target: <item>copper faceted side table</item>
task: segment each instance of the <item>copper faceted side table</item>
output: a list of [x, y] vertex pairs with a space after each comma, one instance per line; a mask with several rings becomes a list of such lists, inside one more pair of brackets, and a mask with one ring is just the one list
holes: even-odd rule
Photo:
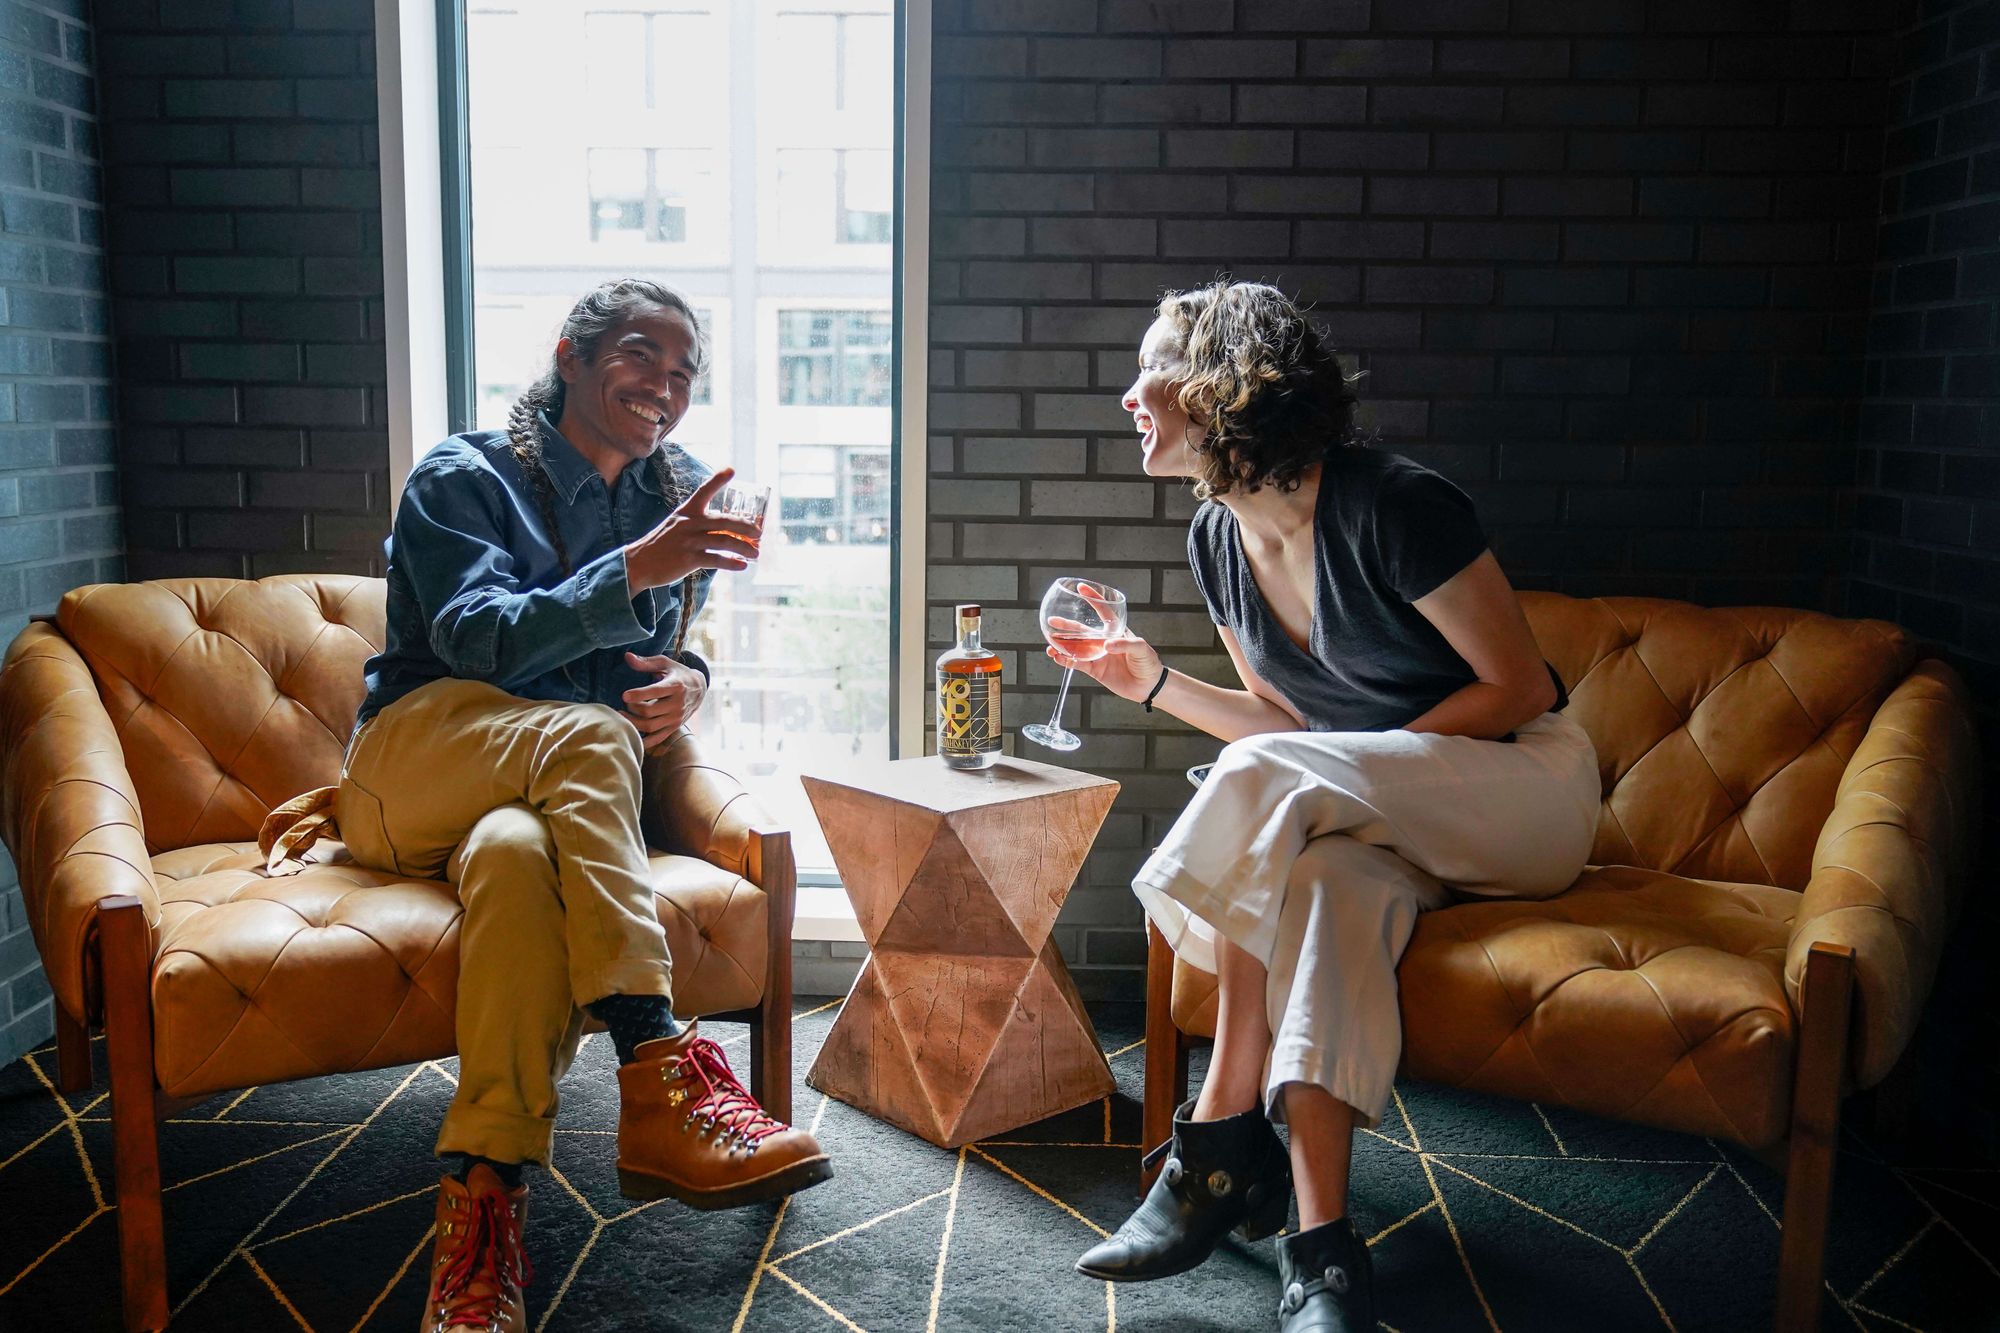
[[1113, 781], [1023, 759], [1003, 759], [987, 770], [955, 770], [929, 757], [854, 765], [835, 778], [802, 777], [871, 952], [807, 1077], [808, 1085], [948, 1149], [1000, 1133], [1108, 1095], [1115, 1083], [1090, 1021], [1051, 936], [1052, 926], [1120, 786]]

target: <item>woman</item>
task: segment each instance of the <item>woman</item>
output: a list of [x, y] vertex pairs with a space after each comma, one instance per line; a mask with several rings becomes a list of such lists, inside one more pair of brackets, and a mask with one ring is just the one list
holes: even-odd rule
[[[1282, 292], [1239, 282], [1168, 295], [1141, 345], [1139, 375], [1122, 401], [1140, 431], [1147, 474], [1193, 478], [1202, 503], [1190, 527], [1189, 561], [1243, 688], [1217, 687], [1171, 669], [1142, 637], [1126, 636], [1095, 662], [1048, 652], [1123, 697], [1165, 710], [1228, 743], [1193, 800], [1133, 882], [1146, 913], [1184, 960], [1218, 975], [1219, 1005], [1214, 1056], [1200, 1095], [1177, 1110], [1165, 1166], [1142, 1205], [1117, 1233], [1079, 1259], [1079, 1271], [1106, 1280], [1149, 1280], [1195, 1267], [1232, 1227], [1254, 1240], [1280, 1230], [1296, 1186], [1301, 1230], [1279, 1241], [1284, 1333], [1375, 1328], [1367, 1244], [1346, 1217], [1352, 1132], [1376, 1125], [1385, 1110], [1402, 1046], [1395, 969], [1418, 913], [1461, 893], [1545, 898], [1565, 889], [1583, 867], [1599, 815], [1596, 757], [1582, 728], [1553, 710], [1566, 703], [1463, 492], [1425, 467], [1357, 444], [1353, 395], [1332, 351]], [[1271, 1125], [1290, 1125], [1289, 1152]]]

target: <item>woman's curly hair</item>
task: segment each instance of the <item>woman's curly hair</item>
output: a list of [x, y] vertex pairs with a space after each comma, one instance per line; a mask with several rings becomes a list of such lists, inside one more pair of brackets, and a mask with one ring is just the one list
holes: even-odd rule
[[1268, 484], [1286, 493], [1299, 487], [1304, 472], [1333, 448], [1359, 445], [1355, 422], [1358, 397], [1335, 352], [1292, 299], [1273, 286], [1245, 282], [1220, 282], [1164, 296], [1156, 310], [1176, 330], [1177, 364], [1169, 368], [1171, 401], [1205, 431], [1194, 448], [1200, 464], [1195, 493], [1202, 499], [1216, 498], [1238, 488], [1253, 493]]

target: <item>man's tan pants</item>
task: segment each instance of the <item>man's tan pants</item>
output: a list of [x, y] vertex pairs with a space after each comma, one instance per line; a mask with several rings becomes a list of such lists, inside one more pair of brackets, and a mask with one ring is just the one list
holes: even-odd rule
[[447, 678], [426, 684], [374, 715], [352, 738], [335, 807], [341, 835], [358, 863], [398, 873], [449, 880], [463, 903], [455, 1017], [461, 1076], [436, 1148], [504, 1161], [549, 1162], [558, 1082], [576, 1051], [583, 1019], [580, 1007], [612, 993], [671, 996], [671, 963], [658, 919], [640, 822], [643, 748], [638, 730], [606, 705], [525, 701], [486, 683]]

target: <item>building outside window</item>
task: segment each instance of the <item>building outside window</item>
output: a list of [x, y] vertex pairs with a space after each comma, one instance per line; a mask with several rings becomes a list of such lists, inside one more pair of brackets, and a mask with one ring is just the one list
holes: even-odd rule
[[779, 402], [788, 405], [888, 406], [891, 400], [892, 330], [890, 311], [786, 310], [778, 312]]
[[503, 7], [474, 0], [468, 19], [476, 411], [479, 428], [501, 428], [515, 398], [545, 366], [569, 304], [595, 283], [626, 276], [652, 277], [682, 291], [699, 310], [711, 344], [710, 370], [672, 438], [709, 466], [728, 465], [775, 490], [761, 558], [751, 573], [719, 576], [692, 645], [711, 660], [715, 682], [695, 727], [718, 762], [742, 776], [795, 835], [802, 875], [832, 867], [796, 774], [888, 754], [891, 467], [893, 0], [665, 0], [549, 0]]

